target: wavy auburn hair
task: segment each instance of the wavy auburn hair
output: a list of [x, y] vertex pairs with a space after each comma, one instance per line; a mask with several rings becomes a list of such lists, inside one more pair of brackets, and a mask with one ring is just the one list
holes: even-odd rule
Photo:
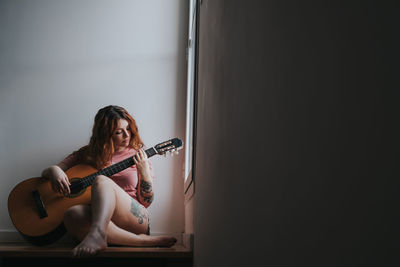
[[137, 150], [144, 146], [139, 134], [136, 122], [133, 118], [124, 108], [113, 105], [109, 105], [99, 110], [95, 116], [94, 123], [92, 130], [92, 135], [88, 145], [81, 148], [78, 152], [78, 158], [98, 169], [104, 168], [110, 161], [115, 151], [115, 149], [112, 137], [117, 127], [119, 119], [123, 119], [127, 121], [129, 125], [131, 139], [130, 140], [129, 147], [133, 148]]

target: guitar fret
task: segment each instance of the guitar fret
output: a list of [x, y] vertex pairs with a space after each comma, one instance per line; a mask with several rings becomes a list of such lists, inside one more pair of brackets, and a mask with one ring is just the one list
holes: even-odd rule
[[[109, 177], [135, 164], [132, 157], [129, 157], [115, 164], [105, 168], [101, 170], [82, 179], [83, 184], [84, 188], [85, 188], [91, 185], [96, 177], [101, 174]], [[153, 156], [155, 153], [151, 151], [151, 149], [156, 150], [153, 148], [151, 148], [145, 151], [148, 156], [149, 157]]]
[[101, 173], [106, 175], [107, 176], [112, 176], [112, 175], [121, 171], [133, 165], [134, 165], [134, 163], [131, 157], [128, 158], [106, 168], [100, 171]]

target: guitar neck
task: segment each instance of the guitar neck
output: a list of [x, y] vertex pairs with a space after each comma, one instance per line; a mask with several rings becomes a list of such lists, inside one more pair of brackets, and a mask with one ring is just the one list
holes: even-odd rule
[[[91, 185], [96, 177], [99, 175], [111, 176], [128, 168], [134, 165], [133, 156], [131, 156], [117, 163], [103, 169], [99, 170], [99, 171], [84, 178], [82, 178], [81, 182], [82, 182], [85, 188]], [[156, 148], [152, 147], [146, 150], [145, 151], [145, 152], [148, 158], [149, 158], [157, 154]]]

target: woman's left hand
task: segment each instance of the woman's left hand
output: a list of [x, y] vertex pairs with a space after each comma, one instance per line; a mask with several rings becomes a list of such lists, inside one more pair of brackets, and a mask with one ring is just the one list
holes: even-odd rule
[[150, 178], [150, 170], [149, 163], [147, 155], [143, 149], [139, 149], [139, 150], [135, 156], [134, 155], [133, 159], [138, 171], [142, 177], [149, 178]]

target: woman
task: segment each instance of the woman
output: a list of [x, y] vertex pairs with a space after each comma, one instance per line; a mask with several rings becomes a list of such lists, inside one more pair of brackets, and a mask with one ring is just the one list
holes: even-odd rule
[[77, 164], [88, 164], [99, 170], [132, 156], [134, 161], [135, 165], [109, 177], [101, 175], [96, 177], [91, 187], [91, 205], [77, 205], [68, 209], [64, 216], [64, 223], [68, 232], [74, 237], [81, 241], [72, 251], [73, 256], [91, 256], [103, 249], [109, 244], [133, 246], [172, 246], [176, 241], [174, 237], [157, 236], [149, 236], [149, 219], [147, 210], [153, 199], [153, 175], [150, 161], [143, 149], [144, 145], [140, 137], [136, 123], [130, 114], [122, 107], [110, 105], [100, 109], [96, 115], [89, 144], [74, 152], [58, 164], [47, 168], [42, 172], [42, 176], [49, 179], [53, 190], [58, 193], [66, 195], [70, 193], [69, 180], [64, 171]]

